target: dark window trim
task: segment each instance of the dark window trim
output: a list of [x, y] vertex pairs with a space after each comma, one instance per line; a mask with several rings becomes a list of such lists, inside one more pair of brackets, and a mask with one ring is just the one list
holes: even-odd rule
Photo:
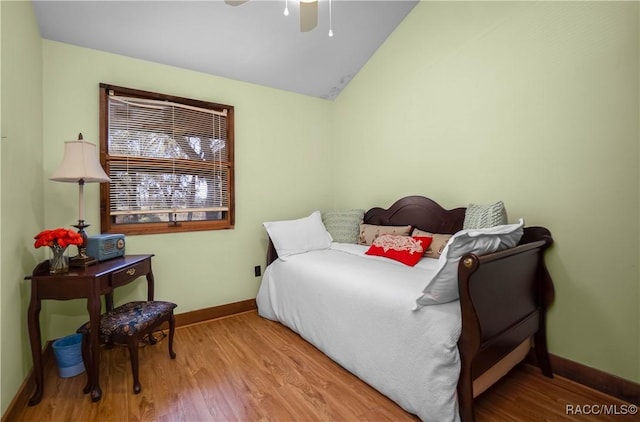
[[227, 143], [228, 159], [231, 166], [229, 177], [229, 204], [230, 208], [227, 214], [227, 218], [223, 220], [201, 221], [181, 221], [176, 224], [164, 222], [137, 224], [111, 224], [109, 212], [110, 207], [109, 190], [109, 183], [101, 183], [100, 190], [101, 233], [120, 233], [128, 235], [135, 235], [169, 233], [212, 230], [233, 229], [235, 224], [235, 190], [234, 175], [235, 163], [234, 148], [235, 144], [234, 133], [234, 106], [169, 95], [122, 87], [108, 84], [100, 83], [99, 87], [100, 93], [100, 161], [107, 174], [109, 173], [108, 138], [108, 97], [110, 90], [125, 96], [167, 101], [220, 111], [227, 110]]

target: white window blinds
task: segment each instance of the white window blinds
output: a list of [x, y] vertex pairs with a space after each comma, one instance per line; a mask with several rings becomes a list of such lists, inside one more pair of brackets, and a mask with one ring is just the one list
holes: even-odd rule
[[107, 136], [108, 172], [112, 180], [109, 191], [109, 214], [116, 224], [169, 221], [221, 220], [223, 212], [230, 210], [230, 173], [232, 166], [227, 145], [227, 110], [219, 111], [166, 101], [114, 95], [110, 90], [108, 98], [108, 132]]

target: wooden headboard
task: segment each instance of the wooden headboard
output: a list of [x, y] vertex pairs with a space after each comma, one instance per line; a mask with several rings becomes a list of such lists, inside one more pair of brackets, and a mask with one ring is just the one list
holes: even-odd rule
[[428, 198], [421, 196], [408, 196], [398, 200], [387, 209], [377, 208], [373, 208], [366, 212], [364, 218], [364, 223], [377, 225], [394, 226], [410, 225], [415, 228], [432, 233], [449, 234], [453, 234], [463, 229], [466, 208], [457, 208], [450, 210], [446, 210], [434, 201]]

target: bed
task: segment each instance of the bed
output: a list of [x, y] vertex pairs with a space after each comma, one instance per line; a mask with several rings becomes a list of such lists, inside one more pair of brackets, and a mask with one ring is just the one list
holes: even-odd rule
[[[486, 254], [464, 253], [456, 260], [453, 281], [458, 299], [421, 306], [416, 304], [426, 278], [431, 277], [442, 260], [423, 259], [413, 268], [385, 258], [367, 256], [361, 246], [334, 242], [327, 248], [289, 256], [280, 260], [270, 238], [267, 253], [267, 265], [257, 298], [259, 315], [280, 322], [299, 334], [342, 366], [424, 421], [458, 421], [469, 422], [474, 420], [473, 400], [523, 359], [534, 348], [536, 360], [544, 375], [553, 377], [547, 350], [545, 328], [546, 309], [553, 300], [553, 283], [544, 263], [544, 252], [552, 243], [551, 233], [544, 227], [524, 227], [520, 221], [518, 242], [505, 249]], [[387, 209], [373, 207], [364, 214], [364, 223], [379, 226], [409, 226], [426, 232], [457, 235], [462, 233], [466, 208], [446, 210], [431, 199], [421, 196], [408, 196], [397, 201]]]

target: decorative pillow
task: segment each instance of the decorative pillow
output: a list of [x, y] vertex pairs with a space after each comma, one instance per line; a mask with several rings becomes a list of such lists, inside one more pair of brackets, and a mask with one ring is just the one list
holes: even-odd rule
[[415, 237], [395, 235], [382, 235], [376, 238], [365, 254], [370, 255], [386, 257], [400, 262], [409, 266], [414, 266], [419, 262], [423, 255], [425, 250], [431, 242], [432, 238], [428, 237]]
[[359, 233], [359, 228], [364, 216], [364, 210], [360, 209], [352, 209], [354, 210], [338, 211], [328, 211], [322, 213], [322, 220], [327, 230], [330, 234], [335, 242], [348, 243], [358, 243]]
[[285, 260], [289, 256], [306, 252], [313, 250], [327, 249], [330, 247], [332, 240], [321, 219], [321, 213], [315, 210], [310, 216], [294, 220], [288, 220], [263, 223], [276, 250], [280, 259]]
[[414, 229], [411, 235], [414, 236], [423, 236], [432, 237], [433, 240], [425, 252], [424, 256], [438, 259], [452, 235], [448, 234], [434, 234], [417, 229]]
[[496, 226], [488, 229], [464, 230], [458, 232], [451, 237], [439, 259], [438, 268], [434, 276], [427, 284], [422, 294], [417, 300], [416, 310], [425, 305], [450, 302], [459, 298], [458, 283], [458, 265], [462, 256], [467, 253], [472, 253], [479, 255], [490, 253], [516, 246], [523, 235], [524, 220], [520, 219], [518, 224]]
[[389, 234], [405, 236], [409, 235], [411, 231], [411, 226], [385, 226], [365, 224], [360, 224], [359, 238], [358, 243], [362, 245], [371, 245], [376, 238], [382, 235]]
[[463, 229], [477, 229], [488, 228], [507, 224], [507, 215], [506, 210], [502, 201], [500, 201], [490, 205], [485, 205], [469, 204], [466, 210], [463, 225]]

